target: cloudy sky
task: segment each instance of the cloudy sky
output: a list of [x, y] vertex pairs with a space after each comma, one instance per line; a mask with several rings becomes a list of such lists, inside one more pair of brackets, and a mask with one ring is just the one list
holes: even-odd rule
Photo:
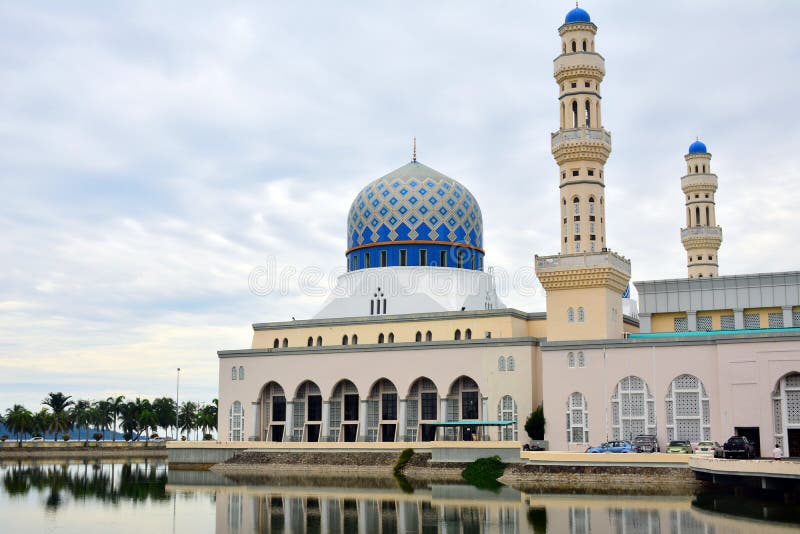
[[[558, 172], [549, 150], [549, 134], [557, 128], [557, 88], [552, 76], [552, 60], [559, 52], [558, 27], [573, 4], [567, 1], [313, 2], [194, 2], [1, 2], [0, 7], [0, 337], [0, 410], [20, 401], [35, 409], [49, 390], [98, 400], [112, 394], [151, 397], [175, 393], [175, 368], [183, 368], [181, 397], [209, 401], [217, 392], [217, 350], [249, 347], [252, 322], [311, 317], [323, 300], [328, 279], [344, 268], [345, 218], [351, 200], [364, 184], [410, 161], [412, 136], [418, 137], [418, 160], [463, 182], [478, 198], [484, 215], [487, 264], [511, 272], [532, 265], [533, 255], [558, 252]], [[797, 100], [800, 62], [799, 3], [793, 0], [763, 2], [683, 0], [657, 3], [583, 1], [599, 29], [596, 48], [606, 59], [603, 120], [613, 136], [613, 152], [606, 168], [609, 245], [631, 259], [636, 280], [685, 276], [685, 257], [678, 234], [684, 215], [680, 182], [686, 149], [696, 136], [707, 142], [719, 180], [717, 220], [724, 229], [720, 274], [791, 270], [800, 264], [796, 243], [800, 170], [800, 125]], [[257, 296], [247, 287], [250, 272], [273, 261], [284, 273], [315, 266], [327, 275], [315, 286], [287, 276], [284, 289]], [[502, 297], [510, 305], [530, 312], [544, 309], [542, 291], [511, 289]]]

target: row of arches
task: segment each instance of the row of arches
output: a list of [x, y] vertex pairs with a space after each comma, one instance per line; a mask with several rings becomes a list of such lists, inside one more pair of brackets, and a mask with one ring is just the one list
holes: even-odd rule
[[[701, 173], [706, 173], [706, 166], [705, 164], [699, 165], [695, 164], [694, 167], [694, 173], [697, 174]], [[692, 165], [690, 164], [688, 165], [687, 166], [687, 173], [691, 174], [692, 172]]]
[[[472, 340], [472, 330], [468, 328], [463, 331], [460, 329], [455, 329], [453, 336], [454, 340]], [[434, 339], [431, 331], [426, 331], [424, 335], [421, 331], [417, 331], [415, 335], [414, 341], [418, 343], [423, 341], [430, 342]], [[395, 333], [389, 332], [387, 336], [383, 333], [379, 333], [377, 339], [377, 344], [390, 343], [395, 343]], [[345, 333], [342, 337], [341, 344], [346, 345], [350, 344], [357, 345], [359, 339], [357, 334], [348, 335]], [[323, 340], [322, 336], [317, 336], [316, 339], [312, 336], [307, 337], [307, 347], [319, 346], [323, 346]], [[273, 344], [273, 348], [288, 348], [289, 345], [288, 338], [283, 338], [282, 342], [279, 338], [275, 338]]]
[[[497, 406], [499, 420], [508, 422], [498, 429], [486, 430], [468, 423], [489, 418], [488, 398], [483, 395], [476, 381], [470, 377], [462, 375], [454, 380], [446, 391], [441, 391], [430, 378], [420, 377], [413, 381], [406, 392], [400, 392], [392, 381], [386, 378], [377, 379], [367, 392], [360, 392], [352, 380], [342, 379], [335, 384], [327, 398], [313, 380], [304, 380], [293, 393], [287, 393], [279, 383], [272, 381], [263, 386], [256, 404], [254, 439], [268, 441], [327, 441], [342, 442], [365, 441], [412, 441], [492, 439], [518, 439], [517, 402], [510, 396], [501, 396]], [[230, 440], [245, 440], [244, 411], [240, 401], [233, 403], [230, 412]]]
[[[687, 227], [710, 226], [715, 226], [714, 213], [709, 206], [705, 206], [704, 211], [699, 206], [695, 206], [694, 212], [690, 207], [687, 207]], [[704, 214], [704, 219], [700, 216]]]
[[593, 128], [601, 128], [601, 108], [599, 100], [591, 98], [586, 98], [582, 102], [576, 98], [572, 98], [567, 102], [562, 101], [561, 108], [560, 125], [562, 129]]
[[573, 53], [578, 51], [587, 52], [594, 52], [595, 48], [594, 41], [590, 40], [584, 39], [580, 41], [574, 39], [569, 42], [569, 48], [566, 41], [562, 42], [562, 53], [567, 53], [568, 47]]

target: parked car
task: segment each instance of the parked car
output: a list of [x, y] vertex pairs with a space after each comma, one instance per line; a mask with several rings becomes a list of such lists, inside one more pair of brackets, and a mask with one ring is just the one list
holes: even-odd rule
[[635, 437], [632, 442], [638, 449], [638, 452], [646, 452], [650, 453], [655, 452], [660, 452], [660, 448], [657, 439], [655, 435], [641, 434]]
[[589, 453], [631, 453], [638, 452], [637, 447], [630, 442], [625, 440], [616, 440], [603, 443], [596, 447], [590, 447], [585, 451]]
[[723, 447], [718, 442], [710, 441], [701, 441], [694, 447], [694, 451], [696, 454], [707, 455], [712, 455], [716, 458], [722, 456]]
[[669, 442], [666, 451], [668, 453], [674, 453], [691, 454], [694, 452], [692, 446], [690, 442], [685, 440], [674, 440]]
[[726, 442], [723, 447], [723, 458], [743, 458], [748, 459], [756, 457], [753, 444], [744, 436], [731, 436]]
[[44, 438], [41, 436], [34, 436], [36, 437], [32, 437], [29, 441], [34, 442], [40, 442], [44, 441]]

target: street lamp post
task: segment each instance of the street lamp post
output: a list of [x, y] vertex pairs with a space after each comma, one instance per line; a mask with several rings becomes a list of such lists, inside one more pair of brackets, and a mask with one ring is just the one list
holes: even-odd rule
[[179, 399], [180, 377], [180, 368], [177, 368], [177, 376], [176, 399], [176, 440], [179, 440], [180, 435], [179, 418]]

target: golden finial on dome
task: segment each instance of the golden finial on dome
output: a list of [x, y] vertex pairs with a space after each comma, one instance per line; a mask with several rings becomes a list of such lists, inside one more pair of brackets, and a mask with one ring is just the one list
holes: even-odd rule
[[415, 162], [416, 162], [416, 137], [413, 137], [413, 148], [412, 161]]

